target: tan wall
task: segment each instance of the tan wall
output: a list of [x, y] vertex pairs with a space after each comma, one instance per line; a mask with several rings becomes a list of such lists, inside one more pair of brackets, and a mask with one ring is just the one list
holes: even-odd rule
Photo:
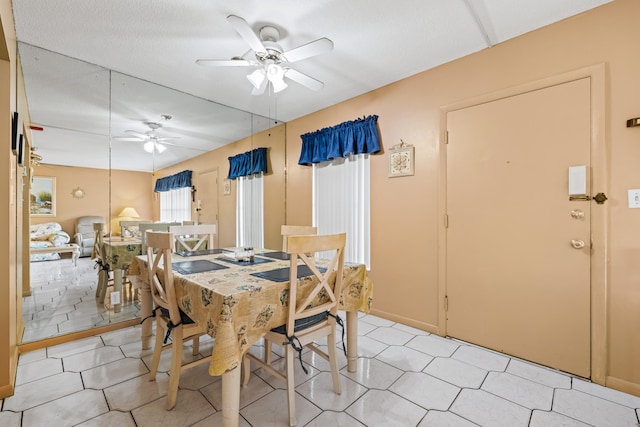
[[[284, 223], [285, 199], [285, 175], [284, 171], [285, 151], [285, 126], [281, 125], [264, 132], [258, 133], [253, 136], [222, 147], [171, 167], [156, 171], [155, 178], [160, 178], [186, 170], [193, 170], [193, 182], [196, 187], [197, 191], [207, 191], [197, 183], [198, 173], [218, 169], [218, 210], [219, 218], [218, 222], [219, 246], [224, 247], [235, 246], [235, 240], [236, 216], [235, 218], [236, 193], [235, 181], [231, 181], [231, 191], [229, 195], [223, 195], [223, 184], [229, 171], [229, 157], [248, 151], [254, 148], [267, 147], [269, 160], [268, 171], [264, 178], [265, 246], [271, 248], [281, 248], [280, 226]], [[159, 216], [159, 207], [156, 203], [156, 216]]]
[[640, 116], [640, 56], [634, 54], [640, 34], [637, 18], [640, 14], [640, 3], [636, 0], [619, 0], [591, 11], [420, 74], [288, 123], [287, 128], [288, 200], [296, 196], [296, 203], [287, 203], [287, 223], [311, 223], [311, 168], [297, 166], [301, 134], [369, 114], [377, 114], [383, 145], [386, 149], [402, 141], [416, 146], [415, 176], [387, 179], [387, 157], [385, 153], [373, 156], [371, 162], [372, 278], [375, 285], [374, 309], [377, 314], [436, 332], [444, 327], [438, 323], [438, 309], [443, 305], [443, 296], [438, 294], [438, 231], [443, 221], [438, 216], [439, 166], [438, 147], [440, 106], [602, 62], [606, 63], [607, 73], [606, 139], [610, 156], [610, 184], [607, 206], [610, 214], [609, 251], [610, 256], [608, 322], [609, 340], [607, 384], [640, 395], [640, 294], [639, 244], [640, 210], [627, 209], [627, 189], [640, 187], [640, 129], [625, 128], [626, 119]]
[[[117, 216], [124, 207], [134, 207], [143, 219], [153, 219], [153, 210], [151, 190], [152, 177], [150, 173], [74, 167], [70, 167], [42, 164], [34, 167], [34, 176], [56, 177], [56, 217], [31, 217], [31, 224], [38, 224], [46, 222], [58, 222], [71, 237], [75, 232], [75, 221], [78, 217], [95, 215], [104, 216], [107, 220], [111, 219], [111, 231], [119, 232], [117, 225], [119, 221]], [[81, 199], [72, 198], [72, 190], [78, 187], [85, 189], [85, 197]]]

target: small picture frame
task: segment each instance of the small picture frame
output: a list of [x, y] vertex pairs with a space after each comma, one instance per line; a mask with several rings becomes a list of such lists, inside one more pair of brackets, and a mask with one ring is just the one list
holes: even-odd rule
[[23, 166], [24, 164], [24, 143], [23, 134], [20, 134], [19, 137], [18, 148], [17, 161], [18, 165]]
[[30, 212], [31, 216], [46, 217], [56, 217], [56, 177], [33, 177], [30, 192]]
[[19, 131], [18, 133], [19, 121], [19, 116], [18, 112], [14, 112], [13, 114], [12, 121], [12, 128], [11, 147], [13, 154], [17, 156], [18, 154], [18, 137]]
[[389, 149], [389, 166], [388, 177], [397, 177], [414, 175], [414, 145], [405, 144], [401, 139], [401, 143]]
[[231, 181], [229, 180], [224, 180], [223, 185], [223, 194], [226, 195], [230, 195], [231, 193]]

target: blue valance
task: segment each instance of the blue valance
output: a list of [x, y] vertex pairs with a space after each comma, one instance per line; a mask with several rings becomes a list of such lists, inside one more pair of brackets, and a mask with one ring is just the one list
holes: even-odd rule
[[377, 124], [378, 115], [371, 115], [366, 118], [345, 122], [332, 127], [319, 130], [301, 135], [302, 147], [298, 163], [303, 166], [343, 157], [347, 157], [351, 154], [376, 153], [380, 151], [380, 139]]
[[262, 148], [257, 148], [251, 151], [240, 154], [229, 158], [229, 168], [228, 179], [236, 179], [236, 178], [262, 172], [267, 173], [267, 148]]
[[157, 179], [156, 182], [154, 192], [164, 192], [179, 188], [188, 187], [192, 186], [192, 170], [185, 170], [177, 174]]

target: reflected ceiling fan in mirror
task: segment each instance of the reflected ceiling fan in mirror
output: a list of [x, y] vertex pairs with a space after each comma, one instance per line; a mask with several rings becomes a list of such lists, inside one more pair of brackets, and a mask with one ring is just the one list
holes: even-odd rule
[[157, 130], [162, 128], [162, 122], [170, 120], [173, 116], [169, 115], [163, 114], [159, 122], [153, 122], [147, 121], [143, 122], [150, 130], [144, 133], [132, 130], [125, 130], [126, 133], [134, 136], [129, 137], [115, 137], [115, 139], [122, 141], [133, 141], [144, 142], [143, 149], [149, 153], [155, 153], [153, 152], [161, 153], [166, 150], [166, 145], [172, 145], [166, 141], [170, 141], [180, 139], [179, 137], [161, 137], [156, 134]]
[[209, 59], [197, 59], [196, 64], [215, 67], [255, 67], [256, 69], [247, 75], [248, 80], [253, 84], [252, 95], [262, 95], [269, 84], [273, 89], [273, 93], [277, 93], [287, 88], [286, 78], [317, 92], [324, 87], [324, 83], [289, 66], [292, 63], [328, 52], [333, 49], [333, 42], [327, 38], [321, 38], [285, 52], [278, 43], [280, 36], [280, 31], [274, 26], [263, 26], [257, 35], [243, 18], [234, 15], [230, 15], [226, 18], [243, 39], [247, 42], [251, 49], [243, 55], [229, 60]]

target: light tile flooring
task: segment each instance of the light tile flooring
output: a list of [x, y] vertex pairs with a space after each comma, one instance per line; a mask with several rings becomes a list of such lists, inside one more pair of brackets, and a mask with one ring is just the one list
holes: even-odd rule
[[79, 258], [76, 267], [67, 254], [62, 254], [63, 258], [55, 261], [42, 261], [30, 263], [31, 273], [31, 296], [23, 298], [23, 319], [25, 327], [22, 342], [30, 342], [94, 327], [118, 322], [140, 316], [140, 305], [132, 300], [130, 293], [125, 293], [121, 312], [117, 313], [107, 305], [98, 302], [95, 297], [98, 271], [95, 267], [95, 262], [88, 257]]
[[[296, 363], [298, 426], [419, 426], [509, 426], [593, 426], [638, 427], [640, 419], [640, 398], [596, 385], [552, 370], [458, 341], [443, 338], [371, 315], [361, 315], [359, 321], [359, 356], [357, 373], [347, 373], [345, 357], [340, 355], [342, 395], [333, 394], [328, 364], [308, 351], [303, 358], [310, 366], [307, 376]], [[155, 382], [147, 381], [152, 350], [140, 350], [140, 327], [130, 327], [109, 333], [23, 354], [19, 359], [15, 395], [1, 401], [0, 426], [138, 426], [209, 426], [221, 424], [221, 378], [208, 376], [206, 363], [185, 372], [181, 375], [177, 406], [172, 412], [164, 409], [171, 352], [163, 352], [159, 374]], [[250, 384], [241, 390], [241, 427], [286, 426], [288, 418], [284, 384], [258, 368], [251, 377]], [[201, 343], [201, 355], [210, 354], [213, 342], [209, 338]], [[251, 350], [259, 355], [264, 349], [260, 343]], [[185, 347], [184, 359], [192, 357], [190, 348]], [[277, 359], [276, 366], [282, 365], [283, 359]]]

